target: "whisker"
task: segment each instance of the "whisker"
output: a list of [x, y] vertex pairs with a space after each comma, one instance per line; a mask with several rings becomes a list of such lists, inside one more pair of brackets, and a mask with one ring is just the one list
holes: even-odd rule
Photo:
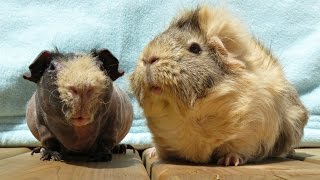
[[110, 104], [110, 100], [109, 102], [100, 101], [100, 103], [106, 105]]
[[49, 103], [50, 101], [52, 96], [57, 99], [59, 99], [59, 97], [58, 97], [53, 93], [58, 90], [57, 88], [53, 90], [50, 92], [49, 99]]
[[53, 96], [55, 98], [59, 99], [59, 97], [58, 97], [53, 93], [57, 90], [59, 89], [55, 88], [54, 90], [50, 91], [49, 89], [41, 88], [40, 87], [41, 90], [49, 92], [49, 103], [51, 103], [51, 97]]
[[62, 106], [62, 110], [61, 108], [63, 114], [66, 115], [66, 111], [64, 110], [66, 105], [67, 104], [63, 104]]
[[109, 107], [110, 101], [106, 102], [102, 101], [99, 102], [104, 105], [106, 109]]

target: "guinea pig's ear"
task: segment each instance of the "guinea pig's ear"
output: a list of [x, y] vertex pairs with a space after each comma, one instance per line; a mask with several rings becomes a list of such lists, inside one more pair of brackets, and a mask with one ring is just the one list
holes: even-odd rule
[[106, 71], [111, 79], [114, 81], [118, 78], [122, 76], [124, 73], [124, 71], [119, 69], [118, 70], [119, 64], [119, 63], [118, 59], [114, 56], [113, 55], [110, 51], [106, 49], [104, 49], [94, 52], [93, 53], [94, 58], [96, 56], [97, 56], [99, 60], [103, 63], [103, 67]]
[[42, 51], [36, 58], [29, 67], [30, 72], [24, 73], [23, 78], [30, 81], [37, 83], [39, 82], [45, 70], [49, 65], [52, 59], [52, 55], [51, 52], [47, 51]]
[[211, 37], [209, 42], [212, 47], [213, 47], [222, 59], [225, 65], [231, 70], [238, 70], [245, 69], [246, 67], [246, 65], [241, 61], [237, 59], [230, 53], [227, 50], [220, 39], [216, 36], [212, 36], [214, 37]]

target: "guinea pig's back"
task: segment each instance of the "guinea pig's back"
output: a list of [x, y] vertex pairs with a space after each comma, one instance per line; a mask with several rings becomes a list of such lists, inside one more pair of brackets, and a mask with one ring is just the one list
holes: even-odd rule
[[113, 87], [114, 87], [113, 94], [112, 98], [111, 103], [115, 103], [116, 113], [115, 120], [116, 118], [117, 123], [116, 125], [119, 130], [118, 135], [119, 142], [126, 136], [130, 129], [132, 125], [133, 117], [133, 109], [129, 96], [122, 90], [114, 84]]
[[[246, 85], [248, 89], [246, 91], [248, 98], [252, 98], [251, 109], [258, 112], [252, 114], [259, 114], [264, 117], [262, 122], [263, 126], [262, 127], [263, 131], [259, 131], [262, 136], [275, 137], [275, 139], [269, 138], [269, 142], [266, 141], [266, 144], [272, 145], [272, 149], [269, 151], [269, 155], [273, 156], [277, 156], [289, 151], [292, 147], [297, 146], [303, 135], [303, 130], [308, 118], [307, 111], [303, 105], [296, 90], [295, 89], [286, 78], [281, 65], [276, 57], [256, 39], [253, 37], [248, 47], [252, 48], [248, 52], [246, 59], [247, 66], [248, 66], [246, 74], [247, 80], [251, 82]], [[267, 134], [275, 134], [271, 136]]]
[[29, 100], [27, 105], [26, 116], [27, 124], [31, 132], [34, 136], [35, 137], [40, 141], [40, 138], [38, 130], [36, 125], [37, 123], [37, 118], [36, 101], [35, 97], [36, 95], [36, 91], [32, 96], [30, 100]]

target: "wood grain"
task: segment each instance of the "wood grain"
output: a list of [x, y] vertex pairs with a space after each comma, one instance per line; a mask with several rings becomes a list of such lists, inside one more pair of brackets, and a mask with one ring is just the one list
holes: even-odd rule
[[18, 155], [26, 152], [30, 152], [31, 150], [28, 148], [0, 148], [0, 160], [6, 158]]
[[66, 179], [70, 180], [75, 179], [75, 180], [82, 179], [117, 179], [128, 179], [133, 180], [135, 179], [140, 180], [149, 179], [148, 175], [138, 154], [130, 152], [125, 155], [113, 155], [113, 160], [110, 162], [95, 163], [83, 162], [69, 163], [65, 162], [45, 161], [40, 161], [40, 155], [38, 154], [31, 156], [30, 153], [26, 153], [9, 158], [4, 159], [0, 161], [0, 179], [48, 179], [52, 180], [59, 179]]
[[315, 163], [320, 165], [320, 148], [303, 148], [299, 149], [295, 149], [295, 153], [289, 156], [289, 158], [303, 161], [313, 163]]
[[191, 180], [195, 179], [199, 179], [203, 180], [210, 179], [210, 180], [217, 179], [245, 180], [250, 179], [314, 179], [320, 179], [320, 165], [312, 163], [289, 159], [283, 158], [275, 158], [266, 160], [260, 163], [250, 164], [245, 165], [236, 167], [225, 167], [213, 165], [198, 165], [189, 163], [167, 162], [159, 160], [155, 157], [151, 158], [149, 156], [149, 149], [143, 153], [143, 159], [147, 169], [147, 171], [151, 177], [152, 180], [175, 179]]

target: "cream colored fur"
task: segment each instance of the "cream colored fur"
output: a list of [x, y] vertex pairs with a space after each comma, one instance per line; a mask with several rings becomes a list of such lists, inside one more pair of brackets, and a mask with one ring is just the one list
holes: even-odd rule
[[[173, 21], [167, 32], [158, 36], [146, 46], [137, 64], [136, 70], [131, 76], [131, 87], [144, 111], [150, 129], [153, 135], [154, 141], [159, 157], [165, 159], [183, 159], [199, 163], [206, 163], [212, 160], [227, 158], [238, 158], [240, 163], [259, 160], [269, 156], [278, 156], [287, 154], [293, 146], [297, 146], [303, 134], [303, 128], [307, 121], [307, 114], [306, 110], [299, 100], [296, 90], [288, 83], [276, 58], [245, 30], [242, 25], [223, 8], [214, 8], [205, 6], [193, 11], [187, 11]], [[222, 63], [222, 69], [216, 71], [210, 67], [210, 60], [204, 59], [200, 69], [177, 61], [178, 57], [186, 54], [185, 50], [176, 50], [179, 46], [168, 39], [178, 32], [175, 25], [182, 19], [192, 18], [196, 11], [202, 35], [190, 31], [192, 40], [216, 49], [219, 57], [217, 61]], [[214, 75], [216, 84], [209, 88], [200, 87], [207, 72]], [[154, 95], [149, 88], [155, 85], [161, 87], [162, 95]], [[146, 61], [153, 56], [159, 57], [157, 64], [147, 65], [142, 61]], [[188, 71], [191, 75], [184, 79], [182, 71]], [[206, 48], [201, 54], [207, 55]], [[189, 36], [188, 31], [183, 37]], [[190, 84], [188, 79], [194, 80]], [[208, 63], [208, 66], [202, 65]]]
[[[98, 101], [102, 98], [99, 98], [104, 92], [108, 87], [105, 87], [111, 83], [106, 83], [108, 79], [95, 63], [94, 58], [89, 55], [80, 55], [82, 56], [77, 56], [73, 59], [65, 61], [60, 61], [62, 62], [61, 67], [62, 69], [58, 72], [56, 84], [57, 84], [60, 97], [64, 104], [70, 108], [70, 111], [67, 111], [66, 114], [67, 120], [74, 116], [78, 114], [84, 116], [90, 116], [91, 120], [87, 123], [93, 121], [93, 116], [102, 102]], [[75, 95], [72, 91], [76, 89], [78, 94], [79, 95]]]

